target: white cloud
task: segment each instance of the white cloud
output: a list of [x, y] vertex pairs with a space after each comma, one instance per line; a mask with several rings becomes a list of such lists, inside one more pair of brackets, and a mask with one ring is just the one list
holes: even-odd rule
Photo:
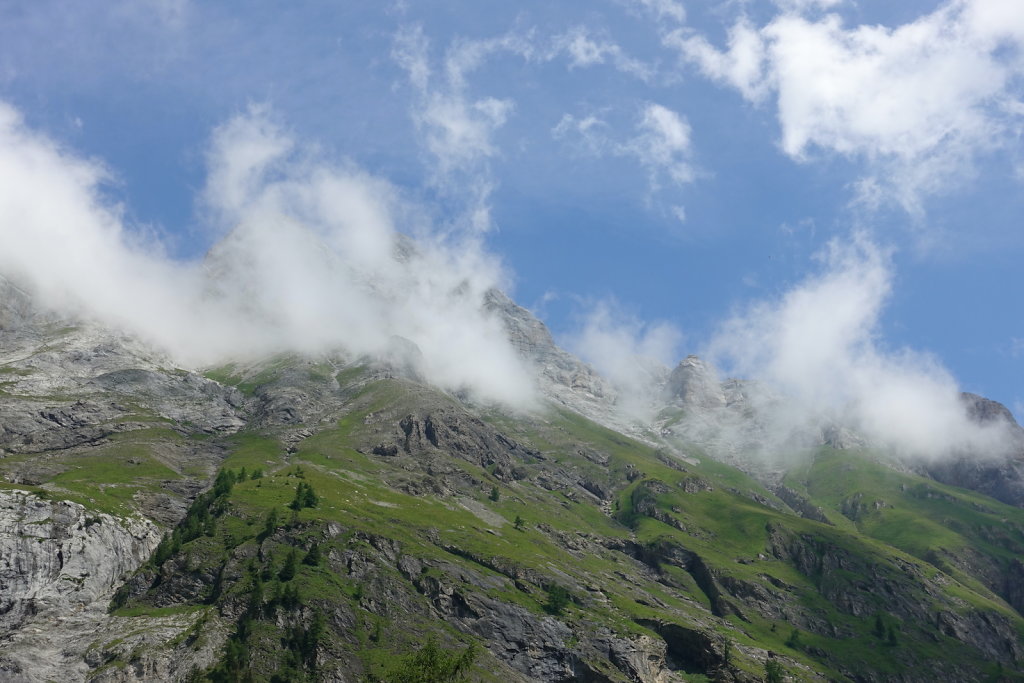
[[791, 13], [783, 13], [758, 30], [742, 18], [731, 29], [727, 50], [716, 50], [701, 36], [677, 31], [666, 35], [665, 42], [712, 79], [736, 88], [747, 100], [759, 104], [774, 94], [781, 134], [780, 148], [794, 159], [805, 160], [816, 151], [858, 158], [868, 163], [868, 183], [861, 186], [883, 190], [873, 201], [894, 201], [912, 213], [921, 213], [924, 199], [970, 176], [978, 155], [1012, 144], [1021, 116], [1019, 110], [1020, 79], [1024, 74], [1024, 7], [995, 0], [962, 0], [948, 3], [932, 13], [895, 28], [863, 25], [848, 28], [836, 13], [814, 20]]
[[[285, 350], [380, 355], [394, 347], [394, 335], [412, 341], [423, 354], [415, 362], [425, 378], [444, 388], [464, 390], [484, 399], [523, 406], [533, 396], [530, 379], [506, 337], [501, 322], [483, 312], [484, 292], [502, 284], [502, 266], [473, 240], [442, 239], [422, 220], [423, 208], [407, 204], [393, 186], [348, 163], [327, 163], [289, 137], [258, 107], [216, 129], [208, 153], [209, 181], [202, 199], [219, 226], [233, 228], [202, 263], [180, 263], [164, 257], [160, 244], [144, 241], [122, 221], [121, 209], [102, 200], [103, 167], [61, 150], [55, 143], [26, 129], [15, 109], [0, 103], [0, 271], [34, 293], [43, 305], [101, 321], [144, 337], [186, 364], [202, 365]], [[416, 246], [395, 260], [402, 243], [396, 227], [418, 232]]]
[[685, 9], [683, 5], [675, 0], [622, 0], [625, 4], [654, 15], [658, 20], [667, 20], [678, 23], [685, 21], [686, 15]]
[[778, 300], [758, 303], [724, 323], [710, 345], [710, 357], [740, 376], [759, 379], [797, 401], [807, 414], [817, 413], [866, 435], [875, 443], [909, 455], [936, 457], [959, 452], [994, 453], [1001, 449], [1005, 433], [999, 425], [982, 426], [969, 420], [954, 379], [932, 356], [907, 349], [889, 350], [880, 341], [879, 318], [892, 289], [892, 269], [888, 254], [861, 235], [850, 244], [832, 243], [824, 256], [824, 271], [798, 284]]
[[482, 234], [492, 227], [489, 202], [495, 185], [488, 161], [500, 154], [493, 140], [496, 132], [505, 125], [515, 106], [513, 100], [490, 97], [476, 98], [469, 94], [468, 76], [481, 67], [490, 56], [501, 53], [512, 53], [529, 60], [534, 54], [529, 37], [511, 33], [488, 40], [456, 40], [448, 48], [440, 70], [442, 78], [432, 78], [429, 55], [429, 42], [419, 27], [402, 29], [395, 37], [391, 56], [407, 73], [416, 95], [410, 113], [430, 161], [433, 185], [447, 199], [464, 205], [463, 228]]
[[184, 26], [189, 8], [190, 0], [146, 0], [143, 2], [134, 4], [151, 9], [162, 23], [172, 28], [178, 29]]
[[772, 0], [776, 5], [782, 9], [788, 11], [801, 13], [810, 10], [819, 10], [828, 9], [839, 6], [845, 0]]
[[632, 158], [648, 172], [650, 192], [654, 194], [660, 190], [666, 177], [673, 186], [682, 186], [693, 182], [698, 174], [692, 160], [691, 129], [685, 117], [662, 105], [655, 103], [646, 103], [639, 112], [635, 122], [635, 135], [624, 139], [613, 139], [610, 133], [611, 127], [602, 119], [593, 113], [580, 118], [566, 113], [552, 130], [553, 138], [570, 142], [576, 141], [580, 151], [596, 156], [607, 155]]
[[637, 128], [639, 134], [625, 145], [625, 150], [634, 155], [642, 165], [648, 169], [653, 188], [657, 188], [661, 174], [667, 175], [674, 184], [681, 185], [692, 182], [696, 176], [695, 170], [691, 163], [691, 129], [685, 118], [664, 106], [654, 103], [648, 103], [643, 109]]
[[423, 90], [427, 87], [431, 74], [428, 58], [429, 42], [424, 34], [421, 26], [403, 28], [395, 36], [393, 43], [391, 55], [397, 64], [407, 72], [412, 85], [419, 90]]
[[728, 50], [718, 51], [704, 37], [689, 30], [678, 29], [666, 35], [662, 41], [668, 46], [675, 48], [688, 60], [698, 65], [704, 75], [711, 79], [729, 84], [738, 89], [747, 100], [760, 103], [770, 92], [765, 74], [766, 45], [761, 33], [745, 20], [741, 20], [730, 29], [728, 35]]
[[581, 118], [565, 113], [550, 133], [555, 139], [575, 143], [579, 151], [595, 156], [600, 156], [608, 152], [613, 145], [609, 135], [610, 127], [608, 123], [594, 114], [589, 114]]
[[234, 118], [217, 129], [207, 154], [207, 164], [210, 170], [203, 197], [205, 205], [213, 212], [211, 218], [223, 228], [231, 228], [244, 218], [244, 213], [257, 208], [252, 206], [265, 182], [268, 170], [293, 150], [294, 142], [269, 120], [267, 108], [260, 106], [251, 106], [247, 115]]
[[617, 44], [603, 36], [595, 37], [586, 27], [578, 26], [554, 39], [554, 52], [567, 54], [570, 61], [570, 69], [609, 64], [619, 71], [633, 76], [644, 81], [650, 81], [654, 75], [654, 69], [641, 61], [631, 57]]

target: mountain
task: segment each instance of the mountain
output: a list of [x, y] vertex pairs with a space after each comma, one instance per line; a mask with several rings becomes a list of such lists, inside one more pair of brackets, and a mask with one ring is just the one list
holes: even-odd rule
[[[996, 457], [973, 452], [924, 461], [893, 454], [848, 426], [797, 411], [789, 399], [756, 382], [720, 379], [707, 363], [691, 355], [675, 369], [651, 372], [652, 419], [630, 416], [621, 392], [589, 366], [557, 346], [543, 323], [499, 291], [487, 291], [478, 305], [499, 322], [537, 385], [538, 405], [513, 409], [425, 382], [415, 341], [395, 335], [378, 353], [280, 353], [191, 370], [133, 337], [90, 321], [46, 312], [12, 282], [0, 278], [0, 678], [12, 681], [671, 681], [848, 680], [853, 681], [1024, 680], [1024, 439]], [[1015, 440], [1023, 433], [1004, 407], [966, 394], [964, 404], [975, 420], [1007, 425]]]

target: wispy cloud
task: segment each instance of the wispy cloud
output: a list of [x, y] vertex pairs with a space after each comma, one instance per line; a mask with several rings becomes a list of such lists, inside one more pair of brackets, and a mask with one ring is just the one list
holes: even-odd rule
[[654, 67], [628, 55], [624, 49], [605, 35], [597, 35], [585, 26], [577, 26], [554, 38], [553, 54], [565, 53], [568, 57], [570, 69], [591, 67], [601, 65], [610, 65], [619, 71], [635, 77], [643, 81], [651, 81], [656, 73]]
[[[39, 0], [31, 3], [7, 4], [0, 11], [0, 43], [5, 47], [0, 53], [0, 79], [11, 81], [46, 78], [70, 82], [79, 88], [83, 82], [95, 82], [113, 70], [122, 78], [145, 79], [162, 70], [180, 54], [180, 49], [193, 9], [190, 0], [116, 0], [95, 4], [86, 4], [56, 0]], [[40, 40], [46, 40], [46, 49], [41, 49]]]
[[633, 155], [648, 171], [653, 189], [657, 189], [661, 182], [662, 177], [667, 177], [672, 184], [683, 185], [692, 182], [697, 176], [691, 161], [691, 128], [687, 120], [676, 112], [660, 104], [648, 103], [643, 109], [637, 125], [638, 134], [625, 144], [624, 150]]
[[532, 40], [513, 31], [496, 38], [479, 40], [456, 40], [447, 48], [439, 70], [431, 68], [430, 43], [420, 26], [403, 28], [395, 37], [392, 57], [407, 73], [415, 94], [410, 113], [430, 162], [434, 187], [447, 199], [464, 206], [463, 227], [481, 235], [492, 227], [490, 197], [496, 183], [490, 168], [490, 160], [498, 156], [500, 151], [493, 141], [495, 133], [505, 125], [515, 106], [512, 100], [486, 96], [476, 97], [470, 93], [468, 79], [487, 59], [496, 54], [509, 53], [529, 59], [534, 53]]
[[769, 95], [771, 83], [765, 75], [767, 52], [764, 36], [747, 19], [741, 19], [728, 30], [726, 50], [718, 50], [703, 36], [690, 29], [677, 29], [667, 34], [663, 39], [665, 45], [678, 51], [687, 60], [696, 64], [704, 75], [713, 80], [728, 84], [739, 90], [744, 97], [751, 102], [760, 103]]
[[648, 103], [641, 107], [636, 117], [633, 136], [617, 139], [612, 137], [613, 128], [598, 112], [579, 117], [566, 113], [552, 130], [552, 136], [575, 146], [577, 152], [601, 156], [615, 156], [632, 158], [649, 172], [652, 192], [656, 192], [666, 177], [674, 185], [684, 185], [694, 181], [698, 173], [692, 163], [691, 129], [685, 117], [659, 104]]
[[621, 3], [640, 11], [653, 15], [656, 19], [669, 22], [682, 23], [686, 18], [686, 12], [683, 4], [675, 0], [620, 0]]
[[774, 4], [784, 10], [801, 13], [816, 10], [823, 10], [837, 7], [843, 4], [845, 0], [773, 0]]
[[[579, 117], [566, 113], [552, 130], [553, 137], [570, 145], [576, 152], [597, 157], [610, 156], [631, 159], [647, 172], [650, 201], [667, 185], [677, 189], [698, 179], [699, 171], [693, 160], [692, 131], [686, 117], [658, 103], [648, 102], [641, 106], [635, 116], [632, 135], [619, 138], [613, 137], [613, 127], [602, 118], [604, 112], [596, 112]], [[685, 217], [685, 209], [677, 205], [665, 210], [681, 220]]]

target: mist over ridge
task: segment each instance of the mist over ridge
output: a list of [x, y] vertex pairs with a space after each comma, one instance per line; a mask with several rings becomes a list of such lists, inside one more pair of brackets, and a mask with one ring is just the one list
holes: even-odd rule
[[[28, 289], [46, 307], [92, 319], [141, 336], [192, 367], [289, 350], [310, 353], [340, 350], [357, 355], [381, 353], [396, 335], [412, 341], [422, 353], [419, 369], [430, 382], [517, 406], [531, 402], [533, 389], [499, 322], [482, 309], [483, 293], [506, 282], [500, 261], [484, 250], [477, 235], [445, 234], [426, 225], [390, 184], [349, 164], [330, 165], [302, 150], [257, 107], [216, 129], [208, 152], [209, 182], [202, 194], [203, 211], [215, 233], [225, 233], [202, 262], [181, 262], [168, 257], [159, 241], [124, 224], [123, 209], [104, 200], [102, 188], [109, 175], [99, 163], [82, 159], [26, 128], [13, 107], [0, 107], [0, 178], [5, 189], [0, 197], [0, 222], [9, 227], [0, 234], [0, 270]], [[398, 222], [415, 240], [399, 234]]]
[[[436, 386], [520, 409], [539, 405], [538, 369], [513, 347], [501, 316], [484, 305], [488, 291], [508, 289], [509, 276], [479, 231], [432, 224], [423, 206], [409, 200], [394, 185], [348, 162], [332, 163], [291, 137], [264, 107], [253, 107], [215, 129], [207, 151], [207, 182], [197, 201], [214, 246], [202, 261], [183, 262], [169, 257], [157, 237], [125, 222], [123, 208], [109, 202], [102, 191], [111, 174], [97, 161], [84, 159], [27, 128], [14, 108], [0, 105], [0, 222], [11, 227], [0, 234], [0, 271], [26, 287], [45, 307], [89, 318], [142, 337], [191, 368], [240, 359], [255, 359], [285, 350], [308, 354], [332, 352], [378, 357], [396, 354], [396, 337], [414, 343], [417, 372]], [[864, 232], [845, 240], [833, 240], [820, 257], [821, 269], [773, 301], [756, 302], [725, 320], [712, 338], [699, 345], [702, 355], [730, 376], [758, 380], [770, 391], [744, 403], [768, 429], [762, 435], [761, 452], [776, 454], [822, 441], [816, 436], [833, 425], [851, 429], [871, 443], [909, 456], [933, 458], [957, 454], [1002, 454], [1014, 445], [1003, 422], [980, 423], [969, 416], [956, 382], [936, 358], [908, 349], [889, 350], [879, 338], [878, 321], [892, 288], [891, 254]], [[595, 366], [615, 390], [607, 393], [589, 386], [573, 388], [618, 414], [617, 423], [654, 424], [666, 400], [666, 384], [686, 336], [669, 321], [647, 323], [622, 312], [613, 303], [598, 301], [565, 344]], [[723, 406], [702, 406], [699, 418], [724, 438], [747, 427]], [[786, 400], [763, 399], [776, 392]]]

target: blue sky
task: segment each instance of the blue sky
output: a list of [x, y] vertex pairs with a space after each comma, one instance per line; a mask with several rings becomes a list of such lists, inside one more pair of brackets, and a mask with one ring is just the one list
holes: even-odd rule
[[[108, 173], [101, 191], [133, 232], [156, 232], [174, 259], [197, 259], [220, 237], [202, 203], [215, 131], [255, 108], [316, 157], [351, 165], [390, 184], [427, 214], [438, 232], [479, 241], [503, 262], [514, 299], [542, 316], [559, 338], [602, 366], [599, 339], [617, 339], [616, 351], [654, 355], [670, 363], [691, 352], [711, 355], [730, 372], [766, 375], [798, 390], [809, 380], [783, 361], [793, 349], [750, 349], [751, 338], [785, 338], [786, 324], [839, 348], [821, 357], [848, 370], [827, 379], [843, 385], [868, 382], [858, 369], [866, 364], [951, 374], [963, 387], [1024, 411], [1024, 322], [1021, 317], [1024, 163], [1019, 139], [1024, 115], [1024, 6], [993, 0], [900, 3], [832, 0], [704, 3], [669, 0], [595, 0], [587, 3], [501, 2], [196, 2], [188, 0], [110, 0], [97, 6], [77, 2], [0, 0], [0, 99], [20, 114], [27, 129], [56, 143], [67, 155], [101, 161]], [[839, 297], [800, 308], [803, 293]], [[850, 319], [821, 316], [852, 301]], [[800, 309], [821, 320], [794, 319]]]

